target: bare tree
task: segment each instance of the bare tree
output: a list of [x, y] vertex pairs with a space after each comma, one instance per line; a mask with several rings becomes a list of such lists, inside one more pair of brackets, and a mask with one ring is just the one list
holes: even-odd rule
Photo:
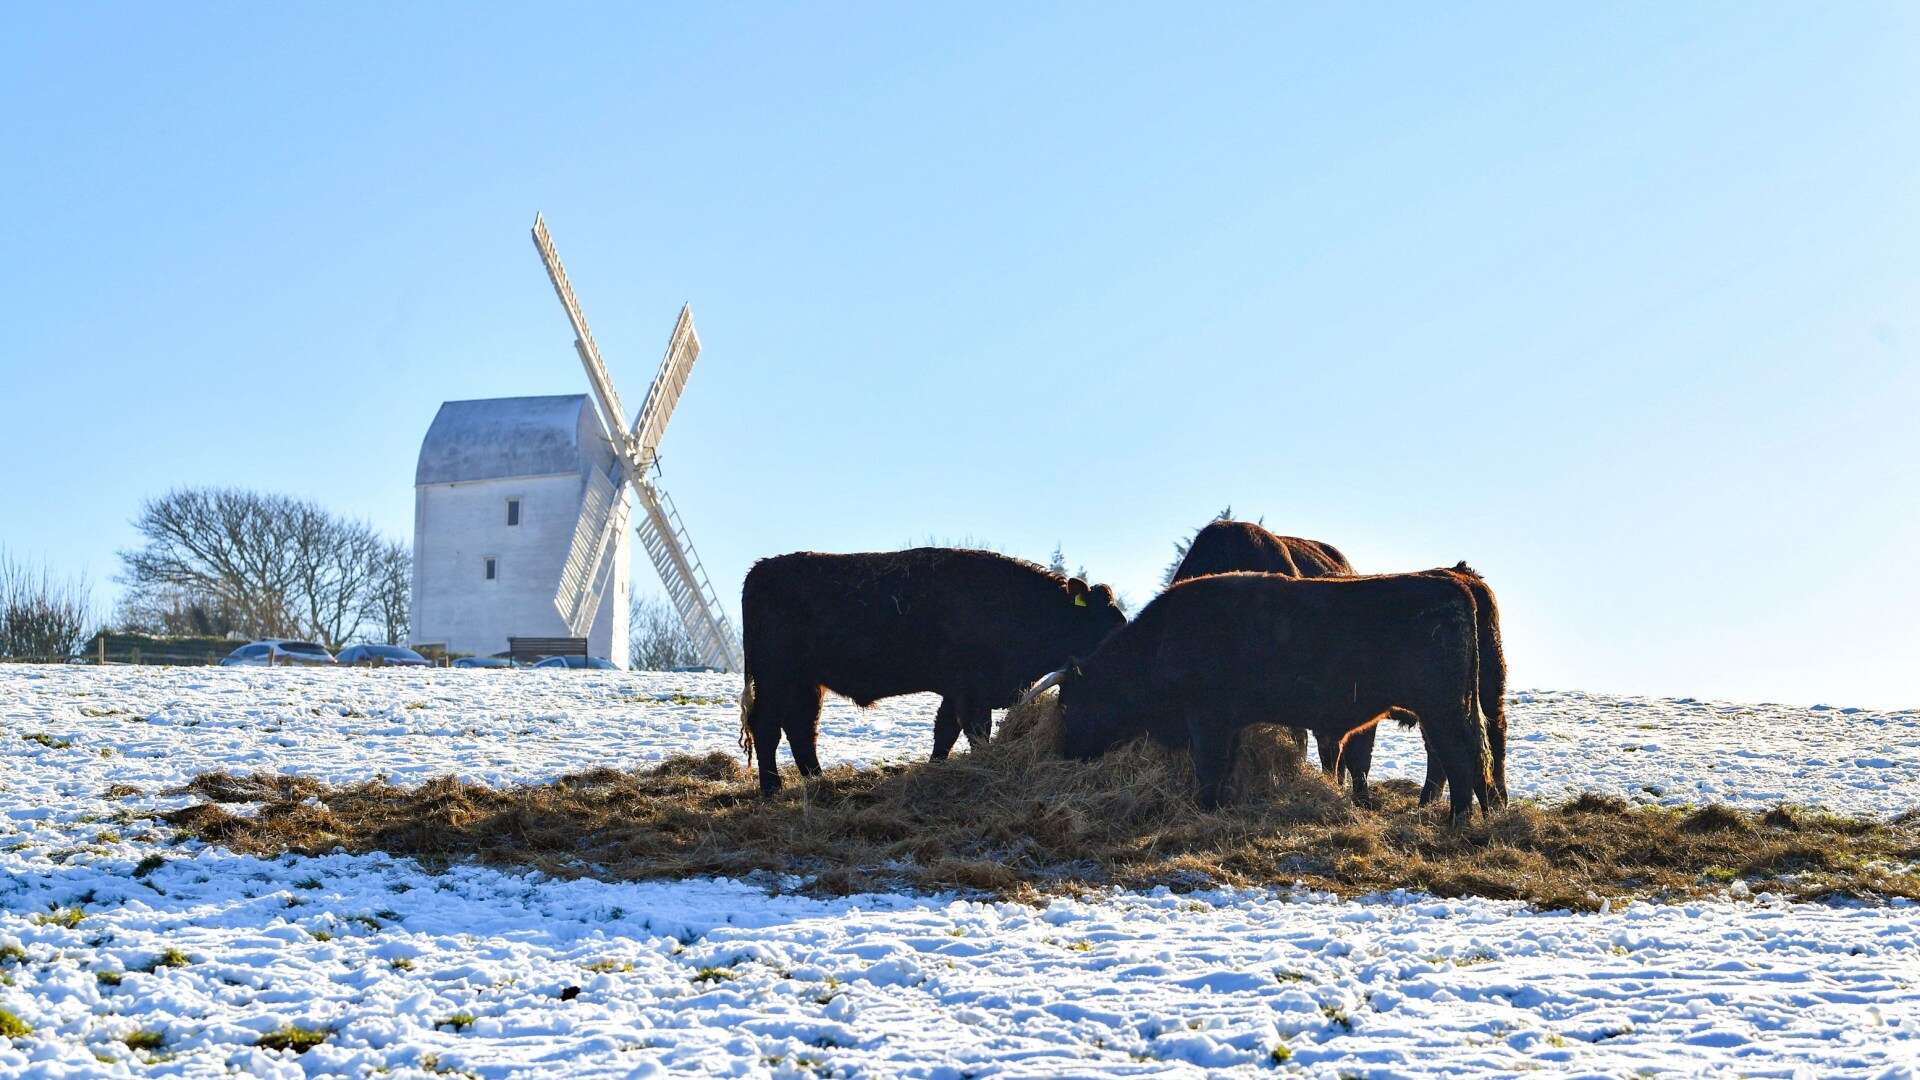
[[630, 603], [629, 644], [630, 667], [634, 670], [657, 671], [703, 664], [704, 660], [688, 634], [678, 613], [665, 599], [654, 596], [634, 596]]
[[402, 541], [386, 541], [373, 554], [373, 568], [365, 590], [360, 616], [364, 623], [387, 644], [402, 644], [410, 633], [410, 607], [412, 580], [411, 548]]
[[338, 648], [358, 634], [368, 591], [371, 587], [385, 541], [367, 524], [336, 519], [315, 505], [303, 502], [296, 507], [290, 548], [294, 567], [294, 599], [298, 620], [307, 634], [330, 648]]
[[61, 659], [77, 652], [87, 637], [92, 619], [92, 587], [84, 575], [58, 580], [47, 567], [20, 562], [0, 548], [0, 657], [19, 659]]
[[145, 502], [134, 524], [147, 542], [140, 550], [121, 552], [123, 580], [134, 592], [175, 593], [207, 598], [229, 609], [238, 621], [237, 629], [254, 636], [292, 636], [300, 631], [291, 601], [295, 570], [291, 552], [296, 500], [231, 489], [188, 489]]
[[[340, 520], [313, 503], [284, 496], [231, 489], [185, 489], [146, 502], [134, 523], [146, 542], [141, 549], [121, 552], [123, 582], [130, 587], [125, 609], [169, 624], [194, 611], [215, 612], [233, 628], [255, 637], [312, 637], [333, 648], [357, 637], [389, 557], [388, 542], [366, 523]], [[382, 619], [381, 631], [390, 632], [399, 624]]]

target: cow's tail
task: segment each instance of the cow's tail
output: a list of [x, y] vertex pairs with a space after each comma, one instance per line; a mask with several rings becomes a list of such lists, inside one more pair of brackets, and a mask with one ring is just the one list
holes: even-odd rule
[[738, 744], [746, 758], [748, 766], [752, 767], [755, 742], [752, 725], [752, 717], [756, 695], [755, 682], [751, 674], [744, 674], [742, 691], [740, 697], [740, 729]]

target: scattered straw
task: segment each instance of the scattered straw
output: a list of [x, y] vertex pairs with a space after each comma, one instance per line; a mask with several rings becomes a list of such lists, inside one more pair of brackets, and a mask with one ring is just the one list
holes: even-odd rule
[[[959, 889], [1012, 899], [1114, 886], [1306, 885], [1351, 895], [1397, 888], [1534, 901], [1549, 907], [1593, 908], [1606, 898], [1715, 895], [1737, 879], [1792, 896], [1920, 897], [1920, 822], [1855, 821], [1785, 809], [1761, 816], [1716, 806], [1681, 813], [1590, 793], [1555, 806], [1521, 802], [1457, 829], [1444, 824], [1444, 807], [1416, 809], [1416, 786], [1395, 780], [1375, 786], [1380, 809], [1360, 811], [1300, 760], [1284, 728], [1248, 730], [1227, 805], [1210, 814], [1195, 807], [1190, 758], [1141, 740], [1087, 764], [1060, 759], [1057, 700], [1051, 695], [1008, 715], [991, 747], [936, 763], [831, 769], [819, 781], [790, 783], [774, 799], [759, 798], [755, 778], [733, 755], [681, 756], [640, 772], [599, 769], [542, 784], [496, 789], [445, 777], [405, 790], [377, 781], [336, 788], [294, 778], [208, 774], [189, 786], [210, 800], [171, 814], [171, 823], [202, 839], [257, 854], [387, 851], [438, 865], [465, 859], [562, 875], [626, 879], [732, 876], [780, 887], [793, 874], [813, 893]], [[250, 818], [221, 810], [218, 800], [266, 803]]]

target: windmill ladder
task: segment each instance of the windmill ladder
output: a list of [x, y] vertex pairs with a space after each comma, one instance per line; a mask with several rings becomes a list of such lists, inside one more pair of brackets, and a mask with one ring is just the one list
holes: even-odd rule
[[744, 667], [738, 640], [703, 567], [688, 538], [677, 508], [665, 491], [648, 483], [640, 501], [646, 513], [637, 528], [643, 545], [660, 573], [665, 588], [706, 665], [737, 673]]

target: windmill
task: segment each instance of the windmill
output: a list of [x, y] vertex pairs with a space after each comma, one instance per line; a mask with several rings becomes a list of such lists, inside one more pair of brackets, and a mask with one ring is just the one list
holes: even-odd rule
[[707, 665], [737, 673], [743, 666], [739, 643], [670, 498], [658, 484], [658, 444], [701, 349], [689, 306], [683, 305], [669, 339], [666, 353], [633, 426], [622, 427], [626, 414], [577, 301], [542, 217], [537, 215], [531, 234], [575, 334], [575, 347], [585, 369], [614, 453], [611, 468], [593, 471], [585, 487], [571, 541], [554, 598], [555, 606], [575, 637], [585, 635], [594, 622], [609, 578], [614, 574], [630, 512], [626, 495], [630, 488], [642, 512], [636, 530], [695, 647]]

